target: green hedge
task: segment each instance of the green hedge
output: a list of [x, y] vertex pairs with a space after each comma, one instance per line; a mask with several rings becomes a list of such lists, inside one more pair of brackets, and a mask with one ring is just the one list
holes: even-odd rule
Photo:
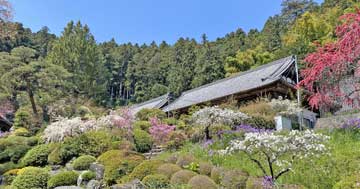
[[39, 145], [35, 147], [28, 151], [24, 157], [21, 161], [25, 166], [43, 166], [47, 164], [48, 156], [50, 154], [51, 150], [50, 146], [46, 144], [42, 144], [44, 145]]
[[19, 174], [14, 180], [11, 185], [13, 187], [17, 189], [23, 189], [42, 188], [46, 188], [47, 186], [47, 182], [49, 178], [49, 174], [48, 174], [47, 170], [43, 169], [44, 168], [30, 167], [26, 167], [19, 171], [20, 172]]
[[134, 132], [134, 138], [135, 144], [137, 151], [142, 153], [147, 152], [152, 149], [151, 148], [153, 143], [151, 136], [145, 131], [138, 129], [137, 128]]
[[73, 168], [76, 170], [85, 170], [89, 168], [91, 163], [95, 162], [96, 160], [96, 158], [90, 155], [84, 155], [82, 156], [81, 156], [74, 160], [73, 164]]
[[48, 188], [54, 188], [58, 186], [67, 186], [76, 185], [77, 183], [77, 179], [79, 175], [79, 174], [73, 171], [63, 171], [65, 172], [61, 172], [51, 177], [48, 181]]

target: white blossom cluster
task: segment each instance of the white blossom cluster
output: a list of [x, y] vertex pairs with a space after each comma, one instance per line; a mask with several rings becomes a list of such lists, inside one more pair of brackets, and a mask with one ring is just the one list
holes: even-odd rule
[[202, 109], [199, 110], [192, 115], [192, 119], [193, 119], [195, 124], [205, 126], [221, 124], [223, 125], [227, 125], [231, 126], [244, 120], [250, 118], [248, 115], [241, 112], [236, 112], [232, 110], [228, 109], [222, 109], [216, 106], [212, 107], [206, 107]]
[[316, 157], [324, 154], [327, 152], [327, 148], [325, 144], [329, 139], [327, 135], [318, 134], [310, 130], [302, 131], [294, 130], [287, 134], [281, 134], [273, 132], [262, 132], [246, 133], [244, 140], [235, 140], [231, 141], [230, 146], [223, 150], [218, 153], [223, 154], [227, 154], [232, 153], [238, 151], [242, 151], [249, 155], [248, 156], [252, 158], [258, 155], [263, 158], [261, 159], [269, 162], [267, 163], [275, 164], [279, 168], [283, 170], [290, 169], [294, 160], [312, 157]]
[[279, 112], [280, 115], [296, 115], [300, 112], [303, 110], [301, 109], [295, 101], [291, 101], [287, 99], [282, 100], [284, 99], [278, 98], [280, 99], [272, 99], [269, 103], [269, 104], [272, 108], [274, 110], [277, 112]]
[[111, 126], [111, 116], [105, 116], [98, 119], [95, 119], [83, 120], [79, 117], [71, 118], [72, 119], [66, 118], [58, 118], [59, 120], [48, 125], [44, 131], [43, 137], [45, 141], [45, 142], [49, 143], [50, 142], [58, 142], [62, 141], [67, 137], [71, 137], [76, 136], [88, 131], [93, 130], [97, 130], [107, 128]]

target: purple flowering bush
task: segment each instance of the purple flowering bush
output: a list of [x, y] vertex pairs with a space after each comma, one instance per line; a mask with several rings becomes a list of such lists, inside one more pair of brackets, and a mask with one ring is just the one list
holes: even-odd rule
[[345, 130], [356, 131], [360, 131], [360, 118], [354, 118], [356, 119], [351, 119], [347, 121], [347, 122], [343, 124], [341, 128]]

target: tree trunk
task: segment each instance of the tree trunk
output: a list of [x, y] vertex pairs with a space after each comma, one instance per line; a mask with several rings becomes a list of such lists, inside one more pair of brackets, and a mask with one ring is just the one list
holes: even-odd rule
[[205, 126], [205, 134], [206, 140], [210, 140], [211, 139], [209, 127], [208, 125], [206, 128]]
[[26, 81], [27, 87], [27, 91], [31, 104], [33, 112], [37, 117], [38, 114], [37, 108], [36, 106], [33, 92], [31, 88], [31, 85], [29, 80]]

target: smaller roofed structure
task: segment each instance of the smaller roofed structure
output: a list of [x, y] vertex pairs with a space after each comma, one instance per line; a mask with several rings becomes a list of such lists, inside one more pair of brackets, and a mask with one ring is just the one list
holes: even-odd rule
[[141, 110], [144, 109], [154, 109], [156, 108], [161, 109], [168, 104], [170, 97], [169, 93], [166, 93], [166, 94], [153, 99], [151, 99], [147, 101], [137, 104], [134, 105], [130, 107], [131, 110], [133, 114], [135, 114]]

